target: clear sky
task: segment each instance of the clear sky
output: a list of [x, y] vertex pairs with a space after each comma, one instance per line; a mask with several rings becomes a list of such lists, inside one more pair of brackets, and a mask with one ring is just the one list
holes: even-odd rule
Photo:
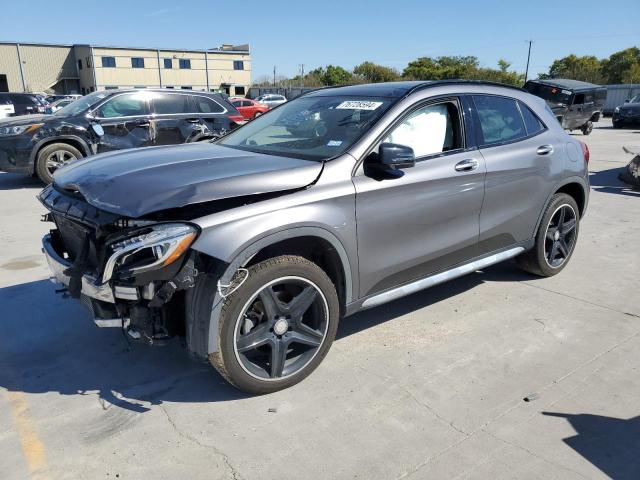
[[476, 55], [483, 66], [495, 67], [500, 57], [512, 62], [516, 70], [524, 72], [529, 38], [534, 40], [529, 76], [546, 71], [553, 60], [571, 53], [605, 57], [618, 50], [640, 44], [639, 1], [635, 0], [595, 1], [494, 0], [454, 1], [385, 0], [353, 1], [348, 0], [288, 1], [281, 0], [218, 2], [205, 0], [182, 2], [175, 0], [84, 1], [0, 0], [0, 41], [63, 43], [85, 43], [102, 45], [204, 49], [218, 46], [223, 43], [250, 43], [253, 56], [253, 78], [271, 73], [275, 64], [278, 74], [295, 75], [301, 63], [307, 71], [321, 65], [334, 64], [350, 68], [366, 59], [402, 70], [409, 61], [420, 56], [457, 55]]

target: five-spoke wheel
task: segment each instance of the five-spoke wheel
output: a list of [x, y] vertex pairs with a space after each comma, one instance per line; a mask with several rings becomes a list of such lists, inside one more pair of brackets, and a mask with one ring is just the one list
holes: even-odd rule
[[35, 169], [38, 176], [43, 182], [47, 184], [52, 182], [54, 173], [63, 166], [84, 156], [77, 148], [65, 143], [53, 143], [42, 148], [38, 153]]
[[[320, 363], [328, 351], [336, 333], [340, 312], [338, 297], [334, 283], [320, 267], [307, 259], [299, 256], [285, 255], [267, 259], [249, 267], [247, 276], [223, 302], [219, 318], [216, 350], [209, 357], [211, 362], [224, 378], [242, 390], [252, 393], [266, 393], [286, 388], [300, 381], [311, 373]], [[211, 298], [214, 286], [203, 279], [196, 287], [194, 298]], [[200, 314], [208, 321], [212, 310], [202, 309]], [[202, 295], [197, 291], [201, 290], [208, 292]]]
[[531, 273], [542, 276], [552, 276], [562, 270], [568, 262], [575, 248], [577, 241], [579, 229], [579, 208], [574, 198], [564, 193], [558, 193], [552, 197], [541, 219], [535, 239], [535, 243], [532, 249], [519, 256], [517, 260], [521, 268]]
[[263, 287], [247, 301], [236, 323], [235, 340], [235, 350], [238, 360], [247, 373], [263, 380], [287, 378], [304, 368], [317, 353], [327, 333], [329, 311], [325, 297], [319, 288], [309, 280], [301, 277], [283, 277], [270, 282]]

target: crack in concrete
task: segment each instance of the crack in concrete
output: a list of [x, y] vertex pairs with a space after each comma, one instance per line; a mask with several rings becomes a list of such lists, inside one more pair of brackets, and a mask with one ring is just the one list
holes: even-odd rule
[[573, 473], [577, 475], [581, 478], [589, 479], [586, 477], [579, 472], [563, 465], [557, 463], [532, 451], [531, 450], [516, 443], [511, 442], [483, 429], [483, 432], [501, 442], [509, 446], [519, 449], [540, 460], [556, 467]]
[[[505, 443], [510, 443], [505, 440], [494, 435], [486, 430], [488, 426], [524, 404], [519, 400], [514, 400], [514, 404], [496, 416], [488, 420], [474, 430], [468, 433], [462, 438], [440, 451], [428, 457], [422, 462], [414, 467], [411, 471], [404, 472], [395, 479], [400, 480], [410, 476], [416, 473], [425, 466], [446, 453], [453, 448], [461, 444], [478, 433], [483, 432]], [[588, 360], [582, 363], [567, 373], [558, 378], [553, 380], [541, 389], [540, 392], [546, 391], [553, 386], [560, 383], [582, 369], [615, 350], [639, 335], [640, 335], [640, 329], [615, 344], [609, 348], [595, 355]], [[511, 446], [527, 451], [526, 447], [521, 447], [515, 444]], [[577, 472], [573, 472], [584, 478], [586, 478]], [[538, 456], [541, 460], [548, 460]], [[568, 467], [562, 467], [570, 470]], [[535, 456], [532, 452], [528, 452]]]
[[597, 303], [578, 297], [577, 297], [537, 285], [532, 284], [525, 281], [520, 283], [529, 287], [538, 289], [561, 296], [568, 298], [590, 305], [594, 306], [624, 315], [631, 316], [636, 318], [640, 318], [640, 315], [638, 314], [622, 311], [609, 306]]
[[195, 444], [200, 447], [211, 450], [222, 458], [223, 462], [230, 472], [234, 480], [242, 480], [242, 477], [235, 467], [231, 464], [227, 455], [216, 447], [212, 445], [202, 443], [196, 438], [181, 430], [177, 425], [169, 413], [163, 405], [159, 405], [160, 410], [163, 412], [167, 420], [177, 434], [188, 441]]

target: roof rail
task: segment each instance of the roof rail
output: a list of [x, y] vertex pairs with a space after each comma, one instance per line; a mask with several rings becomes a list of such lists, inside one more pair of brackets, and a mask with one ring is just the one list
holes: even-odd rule
[[417, 85], [407, 91], [405, 97], [417, 91], [432, 87], [435, 87], [445, 85], [481, 85], [503, 87], [517, 90], [523, 92], [527, 92], [523, 88], [507, 84], [497, 82], [471, 79], [445, 79], [443, 80], [425, 81], [425, 83]]

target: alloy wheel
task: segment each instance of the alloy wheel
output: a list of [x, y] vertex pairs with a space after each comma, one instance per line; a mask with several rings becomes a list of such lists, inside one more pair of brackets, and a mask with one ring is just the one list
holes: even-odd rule
[[569, 257], [575, 245], [576, 235], [577, 216], [575, 210], [569, 205], [565, 204], [558, 207], [551, 217], [545, 235], [545, 259], [548, 265], [552, 268], [560, 268]]
[[243, 369], [253, 377], [268, 381], [279, 380], [289, 377], [305, 368], [313, 359], [320, 349], [326, 337], [329, 321], [329, 311], [327, 301], [321, 290], [312, 282], [301, 277], [283, 277], [272, 281], [260, 288], [245, 304], [236, 322], [234, 336], [234, 349], [236, 357]]
[[70, 162], [70, 161], [77, 160], [77, 157], [71, 153], [65, 150], [56, 150], [49, 155], [46, 160], [46, 167], [48, 172], [52, 175], [59, 168]]

